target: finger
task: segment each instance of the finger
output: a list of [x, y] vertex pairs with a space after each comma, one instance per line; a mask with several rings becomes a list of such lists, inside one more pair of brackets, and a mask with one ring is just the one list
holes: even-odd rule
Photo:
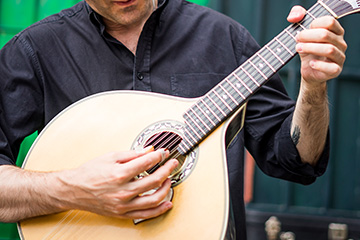
[[329, 16], [325, 16], [314, 20], [311, 24], [310, 27], [312, 29], [322, 28], [327, 29], [337, 35], [344, 35], [344, 30], [340, 23], [334, 18]]
[[123, 176], [122, 181], [129, 181], [140, 174], [141, 173], [151, 168], [164, 159], [169, 156], [169, 152], [170, 151], [162, 149], [156, 150], [158, 151], [148, 153], [123, 164], [118, 166], [119, 176]]
[[101, 156], [96, 159], [101, 159], [101, 161], [113, 163], [125, 163], [140, 157], [154, 150], [152, 146], [151, 146], [149, 147], [148, 147], [139, 151], [127, 151], [111, 152]]
[[312, 69], [316, 70], [325, 74], [329, 79], [334, 78], [336, 78], [341, 73], [342, 69], [342, 67], [335, 63], [331, 62], [324, 61], [318, 60], [311, 60], [310, 65]]
[[174, 159], [171, 159], [153, 173], [139, 180], [128, 183], [132, 186], [130, 187], [137, 190], [137, 194], [140, 194], [159, 187], [167, 180], [170, 175], [178, 165], [178, 161]]
[[342, 36], [337, 35], [332, 32], [325, 29], [309, 29], [301, 32], [297, 34], [296, 38], [298, 42], [307, 43], [330, 43], [335, 46], [340, 50], [343, 52], [345, 52], [347, 48], [347, 45]]
[[297, 6], [292, 7], [292, 8], [287, 18], [288, 21], [292, 23], [296, 23], [301, 21], [304, 17], [306, 13], [306, 10], [302, 7], [297, 5]]
[[169, 155], [169, 151], [165, 149], [160, 149], [156, 151], [148, 153], [126, 164], [124, 170], [128, 172], [133, 172], [136, 176], [145, 171], [153, 167], [158, 163], [166, 159]]
[[142, 194], [151, 190], [160, 188], [164, 183], [169, 180], [169, 176], [174, 169], [178, 166], [178, 161], [174, 159], [171, 159], [158, 169], [152, 174], [140, 179], [132, 181], [127, 182], [119, 189], [118, 193], [114, 194], [113, 197], [119, 199], [122, 203], [126, 203], [131, 201]]
[[173, 204], [169, 201], [167, 201], [162, 203], [158, 206], [157, 207], [143, 210], [138, 210], [129, 212], [120, 216], [120, 217], [124, 218], [133, 219], [149, 219], [157, 217], [165, 213], [172, 208]]
[[296, 51], [300, 54], [311, 54], [319, 57], [323, 57], [330, 61], [335, 63], [341, 66], [344, 64], [346, 58], [344, 52], [341, 51], [333, 45], [329, 44], [311, 43], [300, 43], [296, 45]]
[[166, 179], [160, 187], [155, 189], [151, 189], [148, 191], [126, 203], [126, 208], [127, 212], [129, 212], [137, 210], [144, 210], [157, 207], [158, 206], [167, 199], [167, 197], [170, 191], [171, 185], [171, 181], [170, 179]]
[[117, 158], [117, 162], [120, 163], [125, 163], [140, 157], [145, 155], [146, 154], [154, 151], [154, 147], [152, 146], [150, 146], [140, 150], [132, 151], [118, 152]]

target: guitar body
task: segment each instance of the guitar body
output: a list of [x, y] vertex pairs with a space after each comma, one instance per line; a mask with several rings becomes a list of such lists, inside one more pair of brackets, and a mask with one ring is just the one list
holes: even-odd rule
[[[190, 173], [184, 181], [174, 187], [173, 209], [159, 217], [139, 223], [135, 225], [132, 220], [124, 220], [106, 217], [87, 212], [75, 210], [57, 214], [29, 219], [18, 224], [19, 231], [22, 239], [30, 240], [35, 239], [140, 239], [223, 239], [227, 230], [229, 206], [229, 196], [227, 170], [224, 143], [224, 138], [229, 119], [214, 131], [198, 146], [195, 163]], [[139, 134], [155, 123], [171, 120], [177, 122], [183, 122], [182, 113], [192, 105], [198, 99], [186, 99], [151, 93], [131, 91], [114, 91], [91, 96], [74, 104], [62, 112], [43, 130], [34, 144], [25, 160], [23, 168], [28, 170], [43, 171], [56, 171], [75, 168], [89, 160], [112, 151], [125, 151], [134, 148], [134, 140], [139, 138]]]

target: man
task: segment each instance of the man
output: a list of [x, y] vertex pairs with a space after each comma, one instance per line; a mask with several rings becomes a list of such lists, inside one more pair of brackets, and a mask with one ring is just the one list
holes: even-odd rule
[[[168, 201], [162, 202], [170, 187], [168, 175], [178, 164], [176, 160], [171, 160], [153, 174], [139, 181], [131, 181], [135, 176], [161, 160], [166, 150], [135, 152], [114, 152], [90, 161], [75, 169], [50, 173], [28, 172], [13, 166], [20, 143], [25, 136], [44, 127], [57, 113], [79, 99], [98, 92], [116, 89], [129, 89], [158, 92], [185, 97], [196, 97], [204, 94], [256, 51], [258, 46], [245, 29], [233, 20], [211, 10], [180, 0], [133, 0], [125, 1], [87, 0], [35, 24], [17, 35], [1, 50], [0, 57], [0, 115], [0, 186], [0, 221], [13, 222], [32, 217], [74, 209], [81, 209], [108, 216], [123, 218], [149, 218], [161, 215], [172, 208], [172, 203]], [[298, 34], [296, 48], [301, 58], [301, 87], [296, 105], [287, 96], [279, 78], [275, 76], [249, 100], [244, 129], [230, 146], [227, 153], [230, 183], [230, 190], [237, 231], [237, 239], [245, 239], [243, 192], [243, 146], [247, 147], [263, 171], [269, 175], [305, 184], [312, 182], [325, 171], [328, 156], [328, 115], [326, 82], [340, 74], [345, 58], [346, 44], [343, 39], [344, 31], [336, 20], [325, 16], [314, 21], [309, 29]], [[298, 22], [304, 17], [305, 9], [295, 6], [287, 19], [291, 22]], [[156, 187], [160, 187], [153, 195], [138, 195]]]

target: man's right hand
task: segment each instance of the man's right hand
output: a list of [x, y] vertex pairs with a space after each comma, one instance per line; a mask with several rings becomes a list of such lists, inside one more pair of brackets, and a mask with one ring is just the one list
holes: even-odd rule
[[[149, 169], [162, 160], [162, 158], [168, 156], [168, 151], [161, 150], [148, 152], [145, 150], [142, 152], [131, 151], [110, 153], [90, 161], [78, 168], [68, 172], [60, 178], [65, 187], [62, 193], [67, 200], [64, 204], [65, 208], [74, 209], [79, 209], [94, 212], [103, 215], [114, 217], [136, 219], [140, 218], [145, 219], [155, 217], [160, 215], [172, 208], [172, 203], [168, 201], [163, 202], [169, 191], [171, 186], [169, 176], [178, 164], [177, 160], [171, 159], [160, 168], [152, 174], [141, 179], [135, 180], [136, 176]], [[153, 194], [141, 196], [141, 194], [153, 189], [157, 189]]]
[[[107, 216], [132, 219], [146, 219], [158, 216], [172, 208], [172, 203], [164, 200], [170, 190], [171, 184], [169, 176], [179, 163], [176, 159], [171, 159], [153, 173], [139, 180], [134, 180], [137, 175], [149, 169], [162, 160], [163, 156], [168, 156], [168, 152], [163, 150], [149, 151], [145, 150], [141, 152], [131, 151], [110, 153], [89, 161], [75, 169], [47, 173], [27, 171], [13, 166], [0, 166], [0, 222], [14, 222], [35, 216], [44, 215], [75, 209], [88, 211]], [[152, 189], [157, 189], [152, 195], [140, 195]]]

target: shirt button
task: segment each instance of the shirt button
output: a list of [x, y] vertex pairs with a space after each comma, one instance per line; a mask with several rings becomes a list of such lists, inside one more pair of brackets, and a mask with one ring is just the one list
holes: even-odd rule
[[140, 81], [144, 79], [144, 75], [140, 72], [138, 72], [137, 75], [137, 77]]

